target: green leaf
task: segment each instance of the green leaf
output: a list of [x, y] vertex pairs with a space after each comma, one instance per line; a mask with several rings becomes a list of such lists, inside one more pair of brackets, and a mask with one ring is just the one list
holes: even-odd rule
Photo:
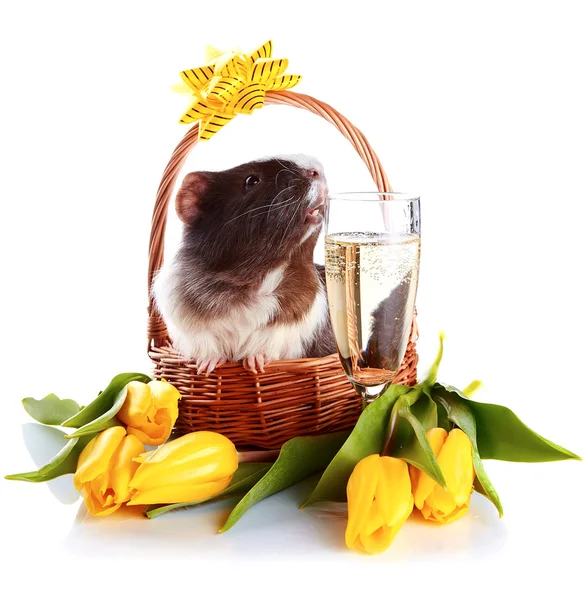
[[450, 391], [444, 386], [440, 384], [436, 384], [433, 389], [433, 395], [434, 399], [443, 405], [447, 413], [448, 419], [460, 428], [471, 440], [473, 452], [473, 462], [478, 485], [475, 485], [475, 489], [479, 489], [493, 503], [497, 509], [501, 518], [503, 515], [503, 508], [499, 497], [484, 468], [478, 448], [477, 437], [477, 425], [474, 414], [464, 398], [454, 392]]
[[473, 446], [473, 463], [476, 476], [475, 479], [474, 488], [477, 489], [491, 501], [497, 509], [500, 517], [502, 518], [503, 514], [503, 508], [498, 494], [495, 488], [489, 478], [477, 449]]
[[[66, 474], [75, 472], [77, 468], [77, 462], [81, 452], [93, 436], [87, 436], [80, 438], [72, 439], [67, 442], [54, 458], [45, 465], [36, 471], [16, 474], [5, 476], [5, 479], [32, 482], [45, 482]], [[65, 435], [63, 438], [66, 441]]]
[[24, 408], [29, 415], [38, 422], [47, 425], [59, 425], [80, 411], [80, 407], [75, 401], [68, 399], [61, 399], [54, 394], [49, 394], [39, 401], [31, 397], [23, 398], [22, 403]]
[[470, 400], [461, 392], [454, 387], [437, 384], [437, 388], [440, 394], [449, 398], [453, 405], [466, 404], [474, 415], [476, 425], [478, 450], [481, 458], [517, 462], [545, 462], [572, 459], [581, 460], [579, 456], [564, 448], [544, 438], [525, 425], [510, 409], [499, 405], [482, 403]]
[[[484, 486], [476, 473], [476, 475], [473, 484], [473, 489], [477, 492], [484, 496], [495, 505], [499, 513], [499, 517], [502, 518], [504, 513], [500, 499], [494, 487], [488, 478], [481, 460], [476, 453], [474, 456], [474, 465], [477, 470], [477, 461], [480, 462], [480, 468], [482, 472], [481, 476], [484, 481]], [[486, 484], [487, 489], [484, 488]]]
[[250, 490], [267, 472], [273, 463], [254, 463], [241, 463], [234, 474], [229, 486], [221, 492], [209, 498], [198, 501], [178, 503], [158, 506], [154, 505], [147, 508], [143, 515], [151, 519], [176, 509], [200, 505], [204, 503], [221, 499], [231, 495], [244, 493]]
[[365, 457], [374, 454], [380, 454], [386, 439], [388, 426], [392, 408], [398, 398], [413, 388], [392, 384], [383, 395], [367, 406], [348, 438], [326, 469], [308, 500], [304, 503], [302, 507], [321, 501], [346, 501], [346, 486], [349, 478], [356, 464]]
[[220, 532], [224, 532], [230, 529], [242, 516], [249, 509], [257, 503], [270, 496], [301, 481], [312, 474], [325, 468], [348, 437], [349, 431], [323, 435], [293, 438], [284, 444], [277, 459], [270, 469], [260, 480], [240, 501], [232, 511]]
[[98, 395], [96, 399], [79, 411], [78, 413], [62, 423], [62, 427], [71, 427], [78, 428], [95, 421], [101, 417], [106, 413], [110, 413], [112, 408], [118, 397], [122, 389], [131, 381], [140, 381], [146, 383], [152, 380], [149, 376], [141, 373], [122, 373], [113, 378], [105, 390]]
[[429, 393], [423, 390], [421, 394], [418, 397], [415, 403], [411, 404], [410, 409], [412, 413], [418, 420], [421, 424], [425, 432], [438, 426], [438, 406], [432, 399]]
[[102, 415], [89, 423], [80, 427], [65, 437], [70, 438], [75, 438], [86, 435], [99, 433], [100, 432], [111, 427], [123, 425], [115, 416], [121, 408], [126, 398], [127, 393], [127, 389], [125, 386], [117, 395], [110, 409]]
[[[400, 397], [392, 410], [397, 412], [396, 430], [390, 450], [390, 455], [404, 460], [418, 469], [426, 473], [440, 485], [445, 488], [446, 483], [438, 463], [426, 435], [427, 430], [437, 426], [437, 409], [429, 394], [420, 392], [416, 402], [411, 405], [410, 394], [420, 390], [413, 390], [413, 392]], [[434, 409], [430, 406], [434, 404]]]
[[453, 424], [448, 418], [446, 409], [442, 403], [436, 403], [437, 409], [438, 418], [438, 422], [437, 427], [443, 428], [448, 432], [453, 428]]

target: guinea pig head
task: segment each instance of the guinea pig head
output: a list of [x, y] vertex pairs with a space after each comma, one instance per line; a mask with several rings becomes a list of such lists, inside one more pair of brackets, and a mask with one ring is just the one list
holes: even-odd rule
[[197, 244], [199, 252], [214, 258], [215, 263], [230, 264], [257, 253], [275, 254], [282, 258], [310, 239], [315, 243], [322, 221], [322, 213], [327, 195], [327, 187], [322, 165], [315, 159], [302, 154], [285, 157], [275, 157], [243, 164], [228, 170], [219, 172], [194, 172], [186, 176], [176, 196], [176, 212], [185, 226], [186, 241], [190, 239], [193, 245]]

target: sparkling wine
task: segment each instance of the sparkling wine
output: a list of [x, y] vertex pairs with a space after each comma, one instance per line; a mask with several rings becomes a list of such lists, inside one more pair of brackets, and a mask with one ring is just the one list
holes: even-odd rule
[[403, 359], [409, 338], [417, 289], [420, 247], [420, 237], [414, 234], [390, 235], [375, 233], [349, 232], [326, 236], [325, 264], [328, 299], [333, 328], [341, 361], [350, 380], [359, 386], [369, 387], [387, 383], [395, 377]]

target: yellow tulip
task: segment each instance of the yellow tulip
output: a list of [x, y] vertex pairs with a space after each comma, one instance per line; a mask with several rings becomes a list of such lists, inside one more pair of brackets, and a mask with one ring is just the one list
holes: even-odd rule
[[408, 467], [404, 461], [396, 458], [376, 455], [370, 455], [359, 462], [355, 467], [349, 479], [347, 487], [348, 509], [348, 523], [345, 536], [346, 543], [349, 548], [365, 551], [370, 554], [380, 553], [388, 548], [399, 530], [413, 510], [413, 499]]
[[435, 428], [430, 430], [426, 434], [438, 463], [444, 476], [447, 486], [446, 491], [426, 474], [412, 467], [410, 468], [415, 504], [425, 519], [442, 523], [448, 523], [461, 517], [467, 512], [471, 494], [473, 490], [474, 472], [471, 441], [461, 429], [453, 429], [449, 434], [443, 428]]
[[157, 449], [133, 459], [140, 464], [130, 484], [134, 491], [129, 505], [142, 504], [168, 504], [204, 500], [224, 490], [229, 484], [238, 466], [238, 455], [234, 444], [226, 437], [218, 433], [202, 431], [190, 433], [165, 444]]
[[147, 384], [137, 381], [130, 382], [127, 386], [127, 394], [124, 404], [116, 416], [120, 421], [126, 425], [128, 433], [135, 435], [142, 442], [147, 445], [157, 446], [167, 441], [178, 416], [178, 402], [180, 395], [177, 389], [172, 385], [164, 381], [153, 380]]
[[113, 512], [130, 499], [129, 483], [138, 468], [138, 464], [132, 460], [145, 451], [144, 444], [133, 435], [127, 434], [123, 427], [118, 426], [107, 429], [92, 439], [82, 451], [79, 457], [76, 471], [73, 479], [76, 489], [81, 491], [87, 509], [90, 514], [97, 516], [105, 516]]

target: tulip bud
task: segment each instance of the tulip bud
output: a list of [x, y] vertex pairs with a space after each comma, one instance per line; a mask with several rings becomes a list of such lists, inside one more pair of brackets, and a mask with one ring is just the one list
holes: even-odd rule
[[371, 455], [358, 462], [349, 479], [347, 487], [348, 509], [348, 522], [345, 538], [347, 547], [364, 551], [370, 554], [380, 553], [388, 548], [400, 528], [412, 512], [413, 502], [408, 466], [403, 460], [387, 456]]
[[474, 472], [471, 441], [461, 429], [454, 429], [448, 434], [443, 428], [435, 428], [430, 430], [426, 434], [446, 482], [447, 490], [445, 490], [426, 474], [413, 467], [410, 470], [415, 504], [425, 519], [442, 523], [448, 523], [461, 517], [467, 513], [470, 497], [473, 490]]
[[177, 389], [166, 381], [153, 380], [147, 384], [139, 381], [133, 381], [127, 384], [127, 394], [124, 404], [117, 414], [117, 418], [127, 426], [127, 431], [135, 436], [142, 442], [147, 445], [157, 446], [167, 441], [178, 416], [178, 402], [180, 395]]
[[138, 464], [132, 460], [145, 451], [144, 444], [133, 435], [127, 434], [123, 427], [118, 426], [107, 429], [92, 439], [82, 451], [79, 457], [76, 471], [73, 479], [76, 489], [81, 491], [87, 509], [90, 514], [97, 516], [105, 516], [113, 512], [130, 499], [129, 483], [138, 468]]
[[238, 455], [234, 444], [227, 438], [219, 433], [203, 431], [190, 433], [167, 443], [155, 450], [141, 455], [134, 460], [140, 464], [130, 484], [134, 491], [129, 505], [142, 504], [168, 504], [204, 500], [224, 490], [229, 484], [233, 474], [238, 467]]

